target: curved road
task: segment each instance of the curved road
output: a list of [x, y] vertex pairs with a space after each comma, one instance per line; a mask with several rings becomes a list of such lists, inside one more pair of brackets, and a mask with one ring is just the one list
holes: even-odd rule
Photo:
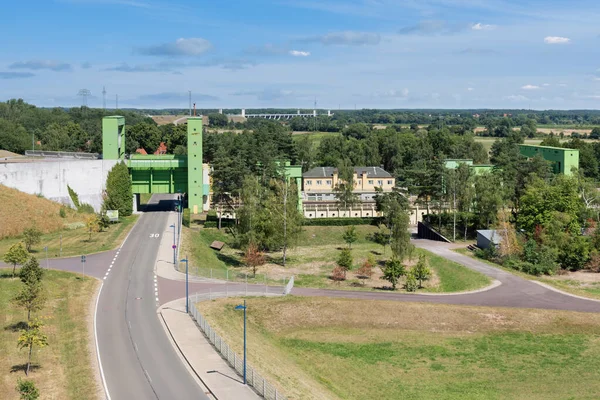
[[[97, 338], [102, 370], [109, 398], [116, 400], [125, 399], [208, 399], [186, 368], [173, 348], [157, 314], [158, 301], [155, 296], [153, 271], [157, 255], [159, 239], [149, 237], [152, 234], [165, 232], [168, 213], [164, 212], [143, 213], [122, 247], [116, 254], [113, 265], [105, 279], [99, 298], [96, 316]], [[159, 202], [169, 210], [173, 210], [173, 204], [163, 197]]]
[[[154, 195], [151, 204], [141, 217], [120, 249], [88, 256], [85, 273], [103, 279], [96, 315], [97, 343], [101, 361], [101, 369], [109, 399], [208, 399], [197, 382], [192, 377], [175, 351], [157, 315], [157, 306], [185, 296], [185, 282], [154, 277], [154, 268], [157, 257], [160, 237], [167, 229], [168, 210], [174, 209], [170, 195]], [[414, 240], [415, 245], [480, 272], [501, 282], [501, 286], [475, 293], [451, 295], [424, 295], [301, 288], [294, 288], [292, 294], [306, 296], [320, 296], [382, 300], [412, 301], [453, 304], [551, 309], [590, 312], [600, 312], [600, 302], [582, 299], [562, 294], [467, 256], [452, 251], [447, 244], [425, 240]], [[81, 273], [82, 267], [79, 257], [49, 260], [49, 267]], [[190, 283], [190, 292], [225, 291], [223, 283], [214, 282]], [[227, 283], [229, 290], [243, 291], [246, 285]], [[248, 291], [264, 291], [264, 286], [248, 285]], [[281, 293], [281, 288], [270, 286], [269, 291]], [[160, 299], [155, 296], [155, 286], [159, 287]], [[40, 264], [45, 267], [46, 261], [41, 259]], [[159, 233], [159, 238], [150, 236]]]

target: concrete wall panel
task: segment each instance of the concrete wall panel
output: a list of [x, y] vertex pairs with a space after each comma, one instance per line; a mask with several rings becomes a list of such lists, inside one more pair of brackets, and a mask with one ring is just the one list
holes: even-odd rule
[[40, 194], [48, 199], [72, 206], [73, 205], [68, 194], [67, 185], [77, 192], [80, 202], [91, 204], [95, 210], [99, 212], [102, 202], [102, 194], [105, 188], [107, 175], [111, 168], [119, 162], [118, 160], [54, 160], [26, 163], [6, 163], [0, 164], [0, 184], [17, 189], [28, 194]]

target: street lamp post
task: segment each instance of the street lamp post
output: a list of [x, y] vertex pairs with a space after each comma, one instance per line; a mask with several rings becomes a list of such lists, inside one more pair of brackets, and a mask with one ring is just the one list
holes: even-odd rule
[[186, 268], [186, 309], [186, 313], [189, 313], [189, 301], [188, 278], [188, 259], [186, 254], [186, 258], [181, 260], [181, 262], [185, 262]]
[[246, 348], [247, 350], [246, 341], [246, 308], [247, 310], [246, 304], [246, 300], [244, 300], [244, 304], [243, 305], [239, 305], [234, 308], [237, 310], [243, 310], [244, 312], [244, 350], [243, 371], [243, 382], [245, 386], [247, 381], [246, 378], [246, 364], [247, 366], [246, 359], [247, 359], [246, 354]]
[[173, 263], [176, 268], [176, 250], [175, 233], [175, 224], [173, 224], [169, 226], [171, 227], [169, 228], [173, 228], [173, 232], [174, 234], [173, 239], [173, 243], [172, 247], [173, 251], [173, 258], [174, 262]]

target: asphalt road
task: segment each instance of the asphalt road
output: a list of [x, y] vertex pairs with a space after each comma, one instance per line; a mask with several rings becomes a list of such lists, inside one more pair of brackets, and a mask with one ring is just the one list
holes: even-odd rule
[[[159, 238], [151, 238], [150, 234], [164, 232], [167, 228], [167, 213], [158, 211], [159, 207], [155, 207], [154, 211], [143, 214], [120, 250], [106, 278], [99, 299], [97, 314], [97, 329], [99, 353], [109, 395], [112, 400], [147, 399], [208, 399], [186, 368], [174, 350], [158, 318], [157, 311], [158, 304], [154, 294], [154, 277], [153, 270], [158, 250]], [[168, 211], [173, 209], [166, 196], [155, 196]]]

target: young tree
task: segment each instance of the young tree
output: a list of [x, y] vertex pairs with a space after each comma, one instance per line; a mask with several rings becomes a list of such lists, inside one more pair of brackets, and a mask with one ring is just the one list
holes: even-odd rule
[[375, 265], [375, 261], [372, 255], [370, 253], [368, 257], [363, 263], [362, 266], [358, 269], [356, 274], [359, 279], [363, 280], [363, 287], [365, 284], [365, 280], [367, 279], [371, 279], [373, 272], [373, 268]]
[[31, 256], [29, 260], [23, 265], [19, 273], [19, 276], [22, 282], [26, 284], [35, 283], [40, 283], [45, 271], [40, 267], [39, 263], [35, 257]]
[[102, 232], [110, 226], [110, 221], [108, 217], [105, 212], [102, 213], [97, 215], [97, 223], [99, 232]]
[[28, 358], [26, 370], [26, 375], [28, 375], [30, 369], [32, 352], [34, 346], [42, 348], [48, 346], [48, 341], [47, 336], [43, 333], [41, 329], [44, 325], [38, 320], [34, 320], [29, 323], [28, 329], [22, 330], [18, 339], [18, 349], [28, 349]]
[[265, 258], [263, 253], [259, 251], [257, 247], [254, 243], [250, 243], [247, 248], [244, 254], [243, 260], [248, 267], [252, 268], [254, 277], [256, 275], [257, 267], [265, 263]]
[[356, 204], [358, 200], [356, 195], [354, 192], [354, 169], [349, 158], [345, 158], [338, 163], [338, 181], [334, 188], [335, 195], [337, 202], [339, 208], [345, 210], [349, 209]]
[[353, 243], [358, 239], [358, 235], [356, 231], [356, 227], [353, 225], [346, 228], [343, 234], [343, 238], [346, 243], [348, 244], [348, 248], [351, 248], [352, 243]]
[[378, 231], [373, 233], [372, 236], [372, 240], [383, 247], [383, 253], [385, 256], [385, 251], [386, 247], [390, 242], [390, 235], [385, 226], [384, 225], [380, 225]]
[[41, 282], [32, 282], [24, 285], [14, 299], [16, 305], [23, 308], [27, 311], [27, 320], [31, 321], [31, 313], [41, 310], [44, 306], [47, 298], [43, 286]]
[[269, 197], [270, 203], [267, 208], [272, 211], [271, 215], [274, 220], [274, 224], [277, 228], [274, 234], [279, 237], [278, 241], [280, 241], [283, 248], [283, 266], [286, 266], [287, 250], [290, 245], [295, 243], [302, 229], [302, 223], [303, 217], [298, 208], [298, 189], [295, 183], [280, 179], [274, 179], [272, 182], [272, 189], [274, 193]]
[[418, 263], [413, 267], [411, 271], [413, 276], [418, 282], [418, 287], [422, 289], [422, 281], [430, 279], [432, 273], [429, 267], [427, 258], [422, 253], [419, 257]]
[[500, 236], [501, 240], [499, 246], [498, 252], [501, 257], [510, 257], [521, 253], [521, 249], [516, 235], [516, 231], [509, 219], [509, 215], [506, 209], [502, 209], [498, 212], [497, 221], [497, 232]]
[[9, 249], [5, 254], [3, 259], [6, 264], [13, 264], [13, 270], [12, 275], [14, 279], [15, 276], [15, 270], [17, 264], [21, 265], [27, 261], [29, 256], [28, 252], [23, 245], [21, 241], [17, 243], [12, 245]]
[[123, 162], [120, 162], [113, 167], [108, 174], [106, 184], [106, 188], [103, 209], [108, 210], [119, 210], [119, 217], [125, 217], [131, 215], [133, 210], [133, 201], [132, 184], [127, 165]]
[[346, 269], [343, 268], [339, 266], [335, 266], [332, 272], [331, 279], [337, 283], [338, 283], [346, 279]]
[[409, 292], [416, 292], [416, 291], [420, 286], [417, 281], [414, 270], [412, 270], [407, 273], [407, 276], [405, 284], [405, 289]]
[[344, 269], [345, 273], [347, 271], [352, 269], [353, 263], [353, 257], [351, 251], [348, 249], [343, 249], [340, 253], [337, 259], [337, 265]]
[[99, 219], [97, 215], [93, 214], [87, 217], [86, 222], [86, 226], [88, 230], [89, 236], [88, 241], [91, 241], [92, 237], [92, 233], [100, 231], [99, 230]]
[[39, 399], [40, 394], [34, 382], [30, 380], [23, 380], [19, 378], [17, 382], [17, 386], [16, 389], [20, 396], [20, 400], [35, 400]]
[[402, 264], [401, 260], [396, 257], [392, 257], [392, 259], [388, 260], [385, 265], [382, 269], [383, 274], [382, 279], [386, 280], [392, 284], [392, 289], [396, 291], [396, 286], [400, 277], [406, 275], [406, 269]]
[[34, 226], [24, 230], [23, 235], [24, 238], [23, 241], [25, 244], [27, 252], [31, 252], [32, 246], [33, 246], [40, 243], [41, 241], [41, 237], [42, 233]]
[[499, 208], [503, 206], [502, 186], [500, 178], [497, 173], [483, 173], [483, 174], [476, 176], [474, 180], [475, 195], [474, 200], [474, 210], [478, 217], [478, 225], [488, 228], [494, 224], [495, 224]]

